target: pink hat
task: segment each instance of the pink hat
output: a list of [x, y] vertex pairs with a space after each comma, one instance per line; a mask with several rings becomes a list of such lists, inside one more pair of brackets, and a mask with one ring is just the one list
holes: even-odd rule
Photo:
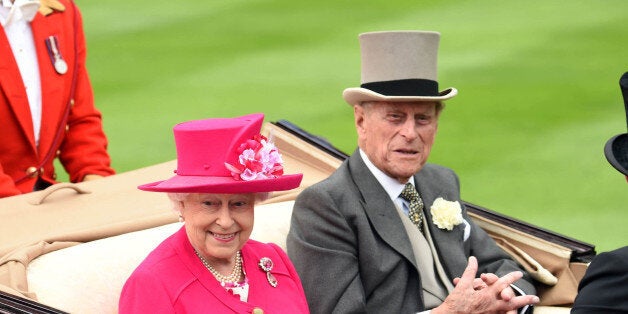
[[283, 175], [283, 162], [277, 148], [260, 133], [264, 114], [252, 114], [234, 118], [217, 118], [191, 121], [180, 123], [173, 128], [177, 151], [177, 166], [176, 175], [166, 180], [140, 185], [139, 189], [147, 191], [185, 193], [225, 193], [229, 194], [266, 192], [288, 190], [298, 187], [302, 179], [302, 174]]

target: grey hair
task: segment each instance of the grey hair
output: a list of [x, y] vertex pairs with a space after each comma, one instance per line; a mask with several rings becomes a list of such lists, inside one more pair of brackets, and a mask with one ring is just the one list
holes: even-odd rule
[[[173, 210], [178, 213], [180, 213], [184, 201], [188, 199], [190, 195], [194, 194], [196, 193], [167, 193], [168, 198], [172, 201], [173, 205]], [[255, 204], [266, 200], [270, 197], [271, 193], [269, 192], [260, 192], [255, 194]]]
[[176, 212], [180, 214], [180, 212], [183, 206], [183, 201], [184, 201], [188, 198], [191, 193], [167, 193], [168, 198], [172, 201], [173, 205], [172, 209]]
[[[392, 104], [395, 102], [383, 101], [363, 101], [365, 102], [361, 102], [359, 105], [366, 109], [367, 108], [371, 107], [376, 104], [383, 103]], [[435, 101], [436, 105], [436, 113], [438, 114], [445, 108], [445, 104], [441, 101]]]

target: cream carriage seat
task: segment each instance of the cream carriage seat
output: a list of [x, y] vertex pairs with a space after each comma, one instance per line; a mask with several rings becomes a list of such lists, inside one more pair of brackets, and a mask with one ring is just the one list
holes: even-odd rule
[[[84, 243], [43, 255], [32, 261], [29, 265], [27, 273], [29, 289], [36, 294], [39, 302], [72, 313], [116, 313], [118, 300], [123, 284], [131, 273], [144, 258], [152, 250], [162, 241], [181, 227], [179, 222]], [[263, 242], [274, 242], [286, 250], [286, 237], [289, 230], [293, 201], [284, 201], [275, 203], [259, 205], [255, 207], [255, 223], [251, 238]], [[535, 313], [569, 313], [569, 308], [540, 306], [535, 309]]]
[[[36, 294], [38, 302], [72, 313], [116, 313], [119, 295], [126, 280], [141, 261], [162, 241], [181, 227], [179, 222], [84, 243], [59, 250], [38, 257], [29, 264], [27, 275], [29, 290]], [[257, 205], [255, 209], [255, 223], [251, 238], [263, 242], [273, 242], [286, 249], [286, 236], [289, 229], [293, 200], [277, 203]]]

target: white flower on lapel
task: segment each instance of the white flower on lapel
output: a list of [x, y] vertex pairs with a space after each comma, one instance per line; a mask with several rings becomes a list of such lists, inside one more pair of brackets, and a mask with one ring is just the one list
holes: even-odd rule
[[455, 226], [463, 222], [463, 218], [461, 212], [461, 207], [458, 201], [448, 201], [440, 197], [435, 200], [430, 209], [433, 221], [436, 226], [441, 229], [452, 230], [454, 226]]

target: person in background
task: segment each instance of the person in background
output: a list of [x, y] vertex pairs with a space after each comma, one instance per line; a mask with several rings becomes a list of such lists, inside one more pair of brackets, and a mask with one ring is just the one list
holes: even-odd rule
[[85, 181], [113, 174], [107, 149], [107, 140], [102, 127], [101, 114], [94, 106], [93, 94], [86, 68], [86, 47], [80, 12], [71, 0], [0, 0], [0, 23], [2, 27], [0, 34], [0, 132], [2, 139], [0, 143], [0, 198], [42, 189], [55, 183], [56, 176], [53, 161], [58, 157], [72, 182]]
[[362, 56], [362, 84], [360, 88], [347, 88], [342, 95], [354, 112], [354, 121], [358, 136], [358, 149], [328, 178], [304, 190], [296, 199], [287, 240], [287, 251], [301, 277], [312, 313], [413, 313], [430, 310], [434, 313], [513, 313], [518, 309], [526, 311], [539, 301], [529, 275], [469, 218], [460, 198], [458, 178], [452, 170], [426, 162], [433, 144], [444, 100], [450, 99], [458, 93], [453, 87], [439, 92], [436, 77], [436, 62], [440, 33], [419, 31], [367, 32], [359, 36]]
[[265, 244], [249, 239], [254, 223], [254, 201], [265, 199], [271, 191], [289, 190], [298, 187], [302, 179], [302, 174], [284, 175], [281, 155], [271, 141], [260, 134], [263, 118], [263, 114], [253, 114], [236, 118], [220, 118], [191, 121], [179, 124], [174, 129], [178, 162], [175, 176], [169, 179], [139, 186], [141, 190], [167, 193], [185, 226], [154, 249], [130, 276], [123, 287], [119, 303], [119, 313], [309, 313], [301, 282], [293, 265], [284, 251], [276, 244]]
[[[608, 252], [601, 253], [593, 259], [578, 286], [578, 292], [571, 313], [577, 314], [592, 313], [628, 313], [628, 245]], [[615, 136], [607, 141], [604, 150], [608, 162], [628, 180], [628, 133], [623, 133]], [[620, 85], [624, 100], [627, 125], [628, 123], [628, 71], [620, 78]]]

